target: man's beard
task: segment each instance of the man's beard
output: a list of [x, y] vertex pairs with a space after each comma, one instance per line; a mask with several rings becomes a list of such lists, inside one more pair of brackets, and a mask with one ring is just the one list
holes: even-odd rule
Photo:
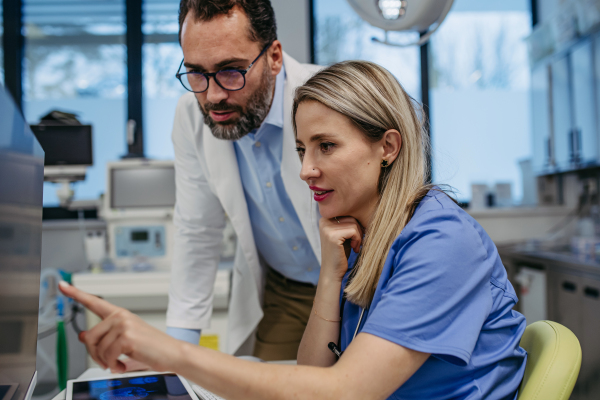
[[[252, 94], [248, 100], [245, 113], [242, 106], [238, 105], [228, 104], [224, 101], [219, 103], [207, 103], [203, 106], [199, 103], [200, 109], [204, 117], [204, 121], [209, 127], [216, 138], [227, 140], [237, 140], [243, 137], [255, 129], [259, 128], [269, 111], [273, 97], [275, 78], [270, 73], [267, 67], [265, 66], [258, 89]], [[209, 111], [231, 111], [239, 113], [239, 118], [233, 121], [226, 121], [222, 123], [215, 122], [210, 116]]]

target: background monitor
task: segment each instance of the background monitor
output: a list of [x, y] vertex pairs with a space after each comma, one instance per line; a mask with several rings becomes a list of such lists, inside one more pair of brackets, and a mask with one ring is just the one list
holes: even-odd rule
[[110, 208], [170, 208], [174, 207], [175, 201], [175, 172], [173, 166], [145, 165], [141, 166], [122, 168], [112, 168], [110, 171]]
[[36, 357], [41, 261], [42, 195], [44, 164], [44, 152], [10, 97], [0, 84], [0, 400], [28, 400], [32, 394], [36, 378]]
[[45, 166], [75, 165], [82, 165], [89, 166], [93, 165], [92, 144], [92, 129], [91, 125], [32, 125], [31, 129], [45, 152]]

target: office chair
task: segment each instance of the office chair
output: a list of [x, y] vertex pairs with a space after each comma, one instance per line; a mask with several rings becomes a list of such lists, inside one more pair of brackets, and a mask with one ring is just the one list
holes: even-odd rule
[[524, 376], [519, 389], [518, 400], [568, 400], [576, 382], [580, 369], [582, 357], [581, 347], [577, 338], [569, 329], [555, 322], [549, 321], [538, 321], [527, 326], [519, 345], [528, 352], [528, 358]]

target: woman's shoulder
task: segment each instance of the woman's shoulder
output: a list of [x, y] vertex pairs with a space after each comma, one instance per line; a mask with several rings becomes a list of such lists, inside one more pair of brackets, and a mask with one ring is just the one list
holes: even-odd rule
[[447, 192], [438, 187], [434, 187], [423, 197], [416, 209], [413, 217], [424, 214], [431, 211], [435, 211], [444, 210], [448, 212], [456, 212], [460, 211], [464, 212], [454, 199], [453, 200]]
[[466, 228], [477, 222], [467, 213], [447, 194], [438, 188], [434, 188], [427, 193], [419, 203], [411, 219], [406, 226], [403, 232], [407, 233], [415, 230], [417, 231], [425, 226], [430, 229], [432, 224], [440, 228], [457, 228], [464, 224]]
[[407, 245], [415, 245], [417, 240], [441, 248], [448, 246], [468, 250], [483, 250], [488, 254], [495, 251], [495, 246], [483, 228], [447, 194], [438, 188], [434, 188], [421, 200], [412, 217], [401, 233], [396, 239], [393, 245], [396, 250]]

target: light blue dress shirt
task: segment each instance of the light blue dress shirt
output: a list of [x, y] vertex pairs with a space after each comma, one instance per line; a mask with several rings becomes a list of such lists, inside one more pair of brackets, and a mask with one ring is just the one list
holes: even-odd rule
[[256, 245], [260, 255], [269, 266], [288, 278], [298, 281], [317, 284], [320, 268], [319, 264], [285, 188], [281, 174], [281, 167], [283, 144], [283, 112], [285, 73], [283, 67], [276, 79], [274, 98], [269, 113], [259, 129], [248, 134], [234, 143], [235, 150]]
[[[286, 277], [297, 281], [317, 284], [320, 271], [320, 266], [284, 186], [281, 176], [281, 166], [283, 146], [284, 96], [285, 72], [283, 66], [276, 79], [275, 92], [270, 111], [258, 130], [254, 130], [234, 143], [234, 147], [253, 231], [254, 238], [259, 254], [268, 265]], [[195, 344], [199, 343], [200, 331], [196, 330], [169, 327], [166, 332], [173, 337]]]

